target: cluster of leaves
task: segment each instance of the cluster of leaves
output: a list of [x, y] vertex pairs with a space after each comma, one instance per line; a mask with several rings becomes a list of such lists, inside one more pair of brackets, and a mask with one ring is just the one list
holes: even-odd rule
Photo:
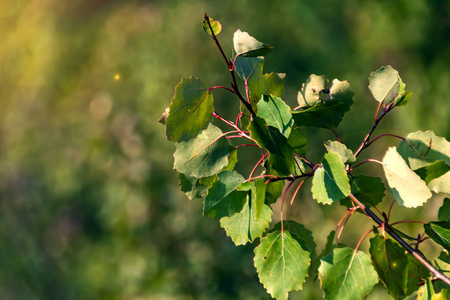
[[[324, 142], [327, 152], [317, 165], [306, 158], [307, 139], [302, 131], [309, 126], [335, 130], [353, 103], [353, 93], [349, 82], [335, 79], [331, 82], [324, 76], [310, 75], [298, 93], [298, 107], [291, 109], [282, 99], [285, 74], [275, 73], [263, 74], [263, 68], [266, 55], [272, 51], [272, 47], [257, 40], [246, 32], [236, 31], [233, 38], [234, 50], [230, 60], [226, 57], [216, 37], [222, 29], [221, 24], [206, 16], [202, 27], [213, 38], [228, 66], [233, 82], [230, 88], [219, 86], [209, 87], [201, 80], [193, 77], [185, 78], [176, 86], [174, 99], [160, 120], [166, 127], [167, 139], [176, 143], [173, 168], [179, 172], [181, 190], [192, 200], [203, 199], [203, 215], [219, 219], [221, 227], [237, 246], [260, 240], [255, 250], [254, 264], [262, 284], [275, 299], [287, 299], [289, 291], [300, 290], [307, 277], [319, 279], [326, 299], [361, 299], [370, 294], [380, 279], [394, 298], [403, 298], [417, 291], [420, 299], [428, 299], [432, 296], [449, 297], [448, 278], [442, 274], [448, 268], [450, 245], [450, 199], [446, 199], [439, 212], [439, 221], [423, 224], [426, 235], [445, 249], [431, 267], [427, 261], [406, 245], [407, 254], [401, 237], [413, 240], [417, 247], [425, 238], [424, 234], [414, 239], [393, 228], [385, 214], [383, 223], [370, 211], [385, 198], [385, 186], [380, 178], [354, 174], [354, 170], [363, 163], [374, 162], [381, 164], [394, 199], [402, 206], [411, 208], [421, 206], [435, 193], [450, 193], [450, 144], [445, 138], [436, 136], [432, 131], [411, 133], [406, 138], [400, 137], [400, 144], [387, 150], [382, 162], [371, 159], [358, 163], [358, 155], [382, 135], [371, 139], [371, 135], [382, 118], [393, 109], [408, 103], [412, 92], [407, 92], [397, 71], [390, 66], [383, 67], [369, 75], [369, 88], [379, 105], [373, 126], [358, 149], [354, 152], [346, 147], [340, 140]], [[322, 252], [317, 256], [313, 233], [299, 223], [291, 220], [278, 223], [269, 229], [273, 213], [271, 205], [279, 199], [284, 204], [287, 191], [297, 185], [293, 198], [307, 179], [312, 179], [312, 196], [320, 204], [340, 203], [349, 208], [348, 218], [357, 210], [378, 222], [378, 227], [374, 227], [368, 254], [335, 242], [336, 231], [332, 231]], [[227, 89], [241, 101], [241, 111], [235, 122], [223, 118], [214, 108], [213, 89]], [[256, 147], [261, 150], [261, 157], [255, 160], [255, 166], [246, 177], [235, 170], [238, 152], [242, 147]], [[216, 121], [225, 123], [231, 129], [225, 133], [215, 125]], [[240, 93], [235, 74], [242, 78], [245, 96]], [[246, 141], [235, 145], [230, 144], [231, 139]], [[393, 234], [394, 240], [386, 237], [384, 230]]]

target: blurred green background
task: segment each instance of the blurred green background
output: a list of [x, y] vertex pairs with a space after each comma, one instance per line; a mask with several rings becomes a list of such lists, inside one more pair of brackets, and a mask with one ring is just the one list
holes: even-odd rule
[[[174, 88], [183, 75], [199, 77], [209, 85], [228, 85], [230, 80], [225, 66], [211, 39], [201, 30], [204, 11], [225, 26], [219, 38], [227, 53], [231, 53], [233, 31], [240, 29], [273, 46], [274, 50], [267, 60], [265, 71], [287, 72], [286, 102], [294, 108], [298, 89], [310, 74], [325, 74], [331, 79], [349, 80], [355, 92], [355, 104], [338, 130], [343, 140], [355, 149], [371, 125], [376, 104], [367, 90], [369, 73], [388, 63], [399, 71], [408, 90], [415, 91], [409, 105], [393, 112], [381, 126], [384, 131], [404, 135], [411, 131], [433, 129], [438, 136], [450, 137], [448, 86], [450, 82], [450, 2], [437, 0], [259, 1], [193, 1], [27, 0], [0, 0], [0, 300], [28, 299], [270, 299], [257, 279], [252, 260], [253, 245], [235, 247], [216, 221], [201, 216], [202, 202], [192, 203], [179, 191], [177, 175], [172, 169], [174, 145], [165, 140], [164, 127], [156, 122], [173, 96]], [[319, 246], [346, 211], [338, 206], [322, 208], [304, 195], [292, 216], [319, 235]], [[237, 100], [219, 90], [215, 95], [216, 109], [225, 115], [237, 112]], [[333, 137], [327, 131], [310, 131], [309, 155], [317, 158], [322, 150], [320, 142], [323, 137]], [[293, 293], [292, 299], [320, 299], [322, 295], [317, 282], [306, 284], [304, 293]], [[386, 138], [374, 146], [373, 157], [381, 158], [386, 145], [397, 145], [397, 140]], [[437, 204], [430, 203], [424, 208], [430, 213], [417, 215], [434, 219]], [[349, 230], [353, 248], [361, 233], [354, 224]], [[386, 297], [380, 287], [369, 299]]]

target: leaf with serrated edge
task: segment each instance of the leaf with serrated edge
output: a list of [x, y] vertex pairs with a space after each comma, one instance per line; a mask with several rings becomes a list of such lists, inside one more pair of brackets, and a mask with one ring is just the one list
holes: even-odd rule
[[369, 88], [372, 93], [374, 97], [378, 102], [382, 102], [388, 104], [392, 102], [397, 99], [400, 95], [404, 93], [405, 84], [400, 79], [398, 71], [394, 69], [390, 66], [385, 66], [370, 74], [369, 81]]
[[377, 273], [372, 266], [368, 255], [360, 251], [356, 252], [352, 249], [347, 247], [345, 248], [335, 249], [332, 254], [327, 256], [321, 260], [321, 264], [319, 268], [319, 278], [325, 295], [325, 299], [359, 300], [364, 299], [373, 291], [373, 288], [378, 281]]
[[327, 150], [338, 154], [341, 158], [343, 163], [352, 163], [356, 161], [356, 157], [354, 157], [353, 152], [349, 149], [343, 143], [336, 141], [330, 141], [330, 140], [325, 142], [325, 146]]
[[432, 194], [424, 181], [415, 173], [411, 170], [401, 156], [397, 152], [395, 147], [390, 147], [386, 153], [385, 157], [383, 159], [383, 168], [390, 188], [394, 196], [394, 198], [401, 206], [410, 207], [415, 207], [423, 205], [432, 195]]
[[220, 226], [225, 229], [227, 236], [229, 236], [236, 245], [244, 245], [248, 242], [253, 242], [256, 238], [260, 238], [262, 236], [269, 226], [273, 212], [271, 208], [263, 203], [263, 207], [260, 210], [260, 215], [257, 219], [257, 213], [256, 200], [253, 192], [247, 195], [247, 201], [240, 212], [234, 214], [228, 217], [224, 217], [220, 219]]
[[204, 215], [211, 217], [219, 217], [230, 216], [242, 210], [242, 208], [245, 203], [247, 192], [243, 191], [237, 191], [237, 189], [245, 180], [242, 175], [234, 171], [230, 171], [226, 170], [218, 174], [218, 180], [214, 182], [209, 189], [204, 201]]
[[310, 252], [303, 248], [299, 241], [294, 238], [286, 229], [283, 233], [278, 231], [272, 233], [261, 239], [261, 244], [254, 250], [255, 254], [254, 263], [258, 273], [261, 282], [271, 296], [277, 299], [288, 299], [288, 291], [300, 290], [308, 274], [308, 270], [310, 265]]
[[251, 57], [264, 56], [268, 54], [272, 51], [273, 47], [270, 45], [265, 44], [260, 42], [246, 32], [240, 31], [242, 30], [237, 30], [234, 34], [233, 39], [234, 49], [237, 55], [241, 55], [247, 57]]
[[[450, 142], [443, 137], [436, 136], [433, 131], [425, 131], [427, 132], [417, 131], [419, 132], [410, 133], [406, 138], [407, 142], [401, 141], [399, 145], [398, 151], [405, 160], [412, 170], [416, 170], [420, 168], [425, 167], [436, 161], [442, 160], [448, 165], [450, 165]], [[428, 185], [431, 190], [437, 193], [445, 193], [450, 194], [450, 172], [449, 172], [431, 181]]]
[[311, 190], [314, 198], [320, 203], [326, 204], [330, 204], [346, 197], [350, 194], [351, 190], [345, 167], [339, 155], [333, 152], [328, 152], [324, 157], [321, 167], [317, 168], [314, 174], [312, 186]]
[[222, 131], [217, 127], [211, 124], [209, 124], [208, 128], [199, 133], [195, 138], [188, 141], [180, 142], [176, 143], [176, 150], [174, 154], [174, 169], [187, 176], [199, 178], [213, 175], [219, 172], [223, 167], [228, 165], [229, 148], [229, 144], [227, 140], [223, 135]]
[[258, 103], [258, 111], [257, 115], [265, 120], [267, 125], [271, 126], [278, 129], [287, 139], [291, 133], [291, 129], [293, 125], [293, 121], [289, 106], [285, 104], [285, 103], [281, 98], [268, 95], [264, 95]]
[[399, 299], [399, 298], [407, 295], [408, 264], [408, 260], [404, 249], [390, 239], [385, 239], [380, 235], [376, 235], [374, 238], [370, 239], [370, 247], [369, 251], [371, 255], [372, 263], [376, 270], [380, 279], [385, 285], [388, 291], [394, 299]]
[[181, 82], [175, 87], [175, 95], [169, 107], [169, 114], [164, 120], [166, 127], [166, 135], [168, 140], [177, 142], [182, 141], [186, 141], [196, 136], [198, 132], [206, 128], [211, 120], [214, 109], [213, 104], [213, 96], [209, 91], [205, 83], [197, 78], [190, 77], [188, 78], [183, 78]]

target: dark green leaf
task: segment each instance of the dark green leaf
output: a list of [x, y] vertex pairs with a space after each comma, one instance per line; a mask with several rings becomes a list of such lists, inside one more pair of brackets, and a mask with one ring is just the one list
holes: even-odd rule
[[[402, 81], [400, 77], [398, 72], [390, 66], [385, 66], [374, 72], [372, 72], [369, 78], [369, 87], [374, 97], [378, 102], [382, 102], [386, 104], [389, 104], [398, 98], [402, 96], [405, 91], [405, 85]], [[404, 99], [400, 99], [396, 102], [400, 103], [406, 100]]]
[[267, 89], [266, 94], [271, 95], [275, 97], [281, 97], [284, 90], [285, 80], [286, 74], [284, 73], [277, 73], [273, 72], [269, 74], [264, 74], [264, 78], [266, 79], [267, 85]]
[[401, 156], [397, 152], [395, 147], [390, 147], [383, 159], [383, 168], [390, 188], [394, 196], [394, 198], [401, 206], [410, 207], [415, 207], [423, 205], [432, 196], [431, 192], [424, 181], [415, 173], [411, 170]]
[[376, 270], [380, 279], [385, 285], [388, 291], [394, 299], [398, 299], [407, 295], [408, 263], [408, 259], [405, 253], [405, 250], [392, 240], [383, 238], [381, 235], [376, 235], [374, 238], [370, 239], [370, 247], [369, 251], [372, 259], [372, 263]]
[[265, 44], [260, 42], [246, 32], [244, 32], [237, 30], [234, 34], [233, 40], [234, 48], [236, 55], [247, 57], [253, 57], [264, 56], [268, 54], [272, 51], [273, 47], [270, 45]]
[[258, 221], [260, 217], [264, 207], [265, 201], [266, 184], [262, 178], [258, 178], [255, 182], [254, 188], [252, 190], [252, 201], [256, 203], [255, 204], [256, 217], [255, 221]]
[[450, 252], [450, 221], [442, 221], [440, 222], [432, 222], [425, 224], [424, 223], [424, 228], [427, 235], [435, 242], [440, 245], [445, 249]]
[[342, 143], [337, 141], [330, 141], [330, 140], [325, 142], [325, 146], [328, 152], [333, 152], [339, 154], [344, 164], [348, 163], [352, 163], [356, 161], [356, 157], [354, 157], [353, 152], [349, 149]]
[[241, 211], [245, 203], [247, 195], [247, 192], [243, 191], [239, 191], [235, 190], [246, 180], [240, 174], [234, 171], [225, 171], [218, 174], [218, 180], [214, 182], [209, 189], [204, 202], [204, 215], [210, 217], [218, 217], [220, 218], [233, 215], [234, 214]]
[[[206, 184], [201, 183], [199, 178], [186, 176], [185, 174], [179, 173], [180, 186], [182, 191], [185, 192], [189, 199], [192, 200], [199, 198], [203, 198], [206, 196], [209, 186]], [[213, 175], [213, 176], [207, 178], [217, 180], [217, 175]]]
[[174, 167], [177, 171], [186, 175], [186, 176], [199, 178], [213, 175], [219, 172], [223, 167], [228, 165], [229, 147], [228, 141], [223, 135], [222, 131], [217, 127], [211, 124], [209, 124], [208, 128], [199, 133], [195, 138], [188, 141], [178, 142], [176, 145], [176, 150], [174, 154]]
[[293, 156], [294, 152], [292, 148], [288, 143], [286, 137], [281, 134], [276, 128], [267, 125], [265, 121], [259, 117], [255, 117], [251, 124], [248, 126], [251, 133], [251, 137], [258, 143], [258, 145], [268, 150], [270, 154], [269, 160], [274, 170], [278, 172], [281, 175], [288, 175], [292, 173], [294, 169], [294, 160]]
[[291, 133], [291, 129], [293, 125], [293, 121], [289, 106], [286, 105], [284, 101], [280, 98], [268, 95], [263, 95], [257, 106], [258, 110], [257, 116], [265, 120], [266, 124], [273, 127], [278, 129], [287, 139]]
[[183, 78], [182, 80], [177, 86], [175, 90], [175, 95], [169, 107], [169, 114], [165, 120], [166, 128], [166, 135], [168, 140], [177, 142], [182, 141], [186, 141], [195, 137], [198, 133], [200, 131], [206, 128], [211, 120], [214, 109], [213, 104], [213, 96], [208, 90], [207, 86], [200, 80], [196, 78], [190, 77], [188, 78]]
[[[282, 193], [285, 183], [283, 180], [279, 180], [281, 181], [269, 182], [266, 185], [265, 199], [265, 203], [269, 205], [276, 202], [279, 197], [281, 197]], [[264, 174], [269, 175], [273, 175], [278, 177], [279, 175], [272, 167], [270, 163], [271, 162], [266, 161], [264, 165], [266, 169]]]
[[209, 18], [209, 22], [211, 26], [212, 30], [212, 33], [207, 21], [204, 18], [203, 22], [203, 26], [202, 26], [204, 31], [209, 34], [210, 34], [211, 36], [213, 31], [214, 35], [218, 35], [221, 31], [222, 30], [222, 26], [220, 22], [219, 21], [215, 21], [211, 18]]
[[308, 250], [303, 248], [300, 242], [287, 231], [282, 232], [277, 231], [272, 233], [261, 239], [261, 244], [255, 250], [255, 254], [254, 263], [258, 273], [261, 282], [271, 296], [277, 299], [288, 299], [288, 292], [301, 289], [308, 274], [308, 270], [310, 265], [310, 254]]
[[423, 279], [427, 278], [430, 274], [429, 270], [424, 266], [415, 258], [410, 254], [408, 252], [407, 256], [408, 260], [408, 273], [413, 275], [415, 276], [408, 276], [407, 289], [407, 294], [409, 295], [418, 290], [418, 289], [423, 282]]
[[352, 248], [343, 248], [335, 249], [332, 254], [322, 259], [319, 269], [319, 278], [325, 294], [325, 299], [338, 299], [349, 300], [353, 299], [357, 300], [364, 299], [373, 291], [373, 288], [378, 281], [377, 273], [372, 266], [368, 255], [360, 251], [356, 253]]
[[[445, 139], [446, 138], [436, 136], [433, 131], [425, 131], [427, 132], [417, 131], [419, 132], [412, 133], [407, 136], [407, 142], [403, 141], [400, 142], [398, 151], [408, 164], [411, 169], [415, 170], [427, 166], [436, 161], [442, 160], [448, 165], [450, 165], [450, 142]], [[450, 171], [445, 174], [431, 181], [428, 186], [433, 191], [437, 193], [446, 193], [450, 194]]]
[[438, 215], [438, 220], [441, 221], [450, 221], [450, 198], [445, 198], [443, 204], [439, 210]]
[[442, 176], [447, 173], [450, 169], [450, 165], [449, 165], [444, 161], [440, 160], [442, 161], [436, 161], [428, 165], [421, 168], [415, 170], [416, 174], [417, 174], [425, 181], [427, 185], [429, 185], [431, 181]]
[[333, 152], [328, 152], [324, 157], [321, 167], [317, 168], [314, 174], [312, 188], [313, 197], [320, 203], [326, 204], [330, 204], [346, 197], [350, 194], [351, 190], [345, 167], [339, 155]]
[[307, 140], [305, 135], [299, 126], [294, 126], [292, 129], [291, 133], [288, 138], [288, 142], [290, 146], [294, 149], [295, 153], [302, 155], [306, 155], [307, 149]]
[[[352, 194], [359, 200], [363, 202], [366, 206], [371, 207], [375, 206], [383, 200], [384, 196], [385, 187], [381, 179], [381, 178], [362, 175], [357, 175], [350, 179], [350, 181]], [[343, 206], [349, 207], [353, 207], [352, 200], [348, 197], [340, 201]]]
[[241, 79], [242, 78], [243, 80], [247, 80], [251, 77], [256, 73], [259, 72], [262, 76], [262, 71], [265, 59], [264, 57], [246, 57], [238, 56], [237, 58], [236, 56], [235, 66], [235, 70]]
[[256, 196], [253, 191], [247, 194], [247, 200], [241, 211], [230, 216], [221, 218], [220, 223], [221, 227], [225, 229], [227, 234], [233, 241], [237, 245], [244, 245], [248, 242], [253, 242], [256, 238], [260, 238], [269, 226], [273, 212], [271, 208], [263, 203], [263, 205], [260, 209], [259, 216], [257, 216], [258, 213]]

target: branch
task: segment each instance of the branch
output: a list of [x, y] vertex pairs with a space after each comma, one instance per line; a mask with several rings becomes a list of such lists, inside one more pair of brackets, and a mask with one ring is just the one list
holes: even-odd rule
[[247, 102], [241, 94], [238, 88], [236, 78], [235, 79], [234, 67], [233, 63], [227, 58], [214, 32], [210, 23], [209, 17], [205, 12], [204, 18], [208, 25], [210, 29], [212, 37], [222, 56], [230, 72], [232, 79], [231, 88], [232, 86], [232, 92], [237, 95], [240, 100], [246, 107], [253, 116], [257, 116], [253, 109], [250, 103]]
[[373, 219], [378, 225], [382, 226], [384, 225], [386, 232], [404, 248], [411, 254], [423, 265], [438, 279], [450, 286], [450, 279], [441, 272], [428, 261], [420, 252], [413, 248], [396, 233], [394, 229], [383, 221], [373, 212], [361, 202], [352, 194], [348, 195], [361, 209], [365, 211], [367, 215]]

